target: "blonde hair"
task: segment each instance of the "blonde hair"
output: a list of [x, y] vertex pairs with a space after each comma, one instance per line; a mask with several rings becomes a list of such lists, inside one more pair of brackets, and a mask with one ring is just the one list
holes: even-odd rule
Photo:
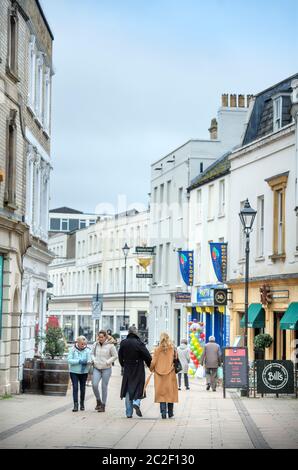
[[163, 332], [160, 336], [160, 341], [159, 346], [165, 353], [168, 349], [173, 348], [173, 343], [168, 334], [169, 333]]
[[87, 338], [84, 336], [81, 336], [77, 337], [76, 341], [77, 343], [82, 342], [87, 343]]

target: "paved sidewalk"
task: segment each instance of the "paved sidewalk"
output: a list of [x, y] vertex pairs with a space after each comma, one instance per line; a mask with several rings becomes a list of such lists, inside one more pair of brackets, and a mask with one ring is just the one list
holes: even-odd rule
[[121, 379], [119, 366], [115, 366], [110, 383], [107, 409], [106, 413], [99, 413], [94, 410], [95, 402], [91, 387], [87, 387], [86, 412], [72, 413], [71, 389], [66, 397], [61, 398], [32, 395], [19, 395], [7, 400], [0, 400], [0, 448], [86, 448], [125, 449], [129, 448], [162, 449], [175, 449], [248, 448], [298, 448], [298, 400], [291, 398], [259, 398], [255, 399], [239, 398], [237, 393], [227, 393], [227, 398], [223, 399], [221, 387], [217, 392], [206, 391], [203, 380], [191, 380], [191, 391], [179, 391], [179, 404], [175, 406], [174, 419], [160, 420], [159, 405], [153, 403], [154, 392], [153, 387], [153, 379], [148, 388], [147, 398], [142, 402], [143, 418], [126, 419], [124, 411], [124, 403], [119, 397]]

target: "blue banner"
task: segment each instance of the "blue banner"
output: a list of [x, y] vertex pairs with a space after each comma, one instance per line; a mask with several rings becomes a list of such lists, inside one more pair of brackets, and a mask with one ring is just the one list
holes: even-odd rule
[[227, 276], [227, 243], [210, 243], [210, 249], [213, 266], [216, 276], [219, 282], [226, 282]]
[[179, 251], [178, 253], [179, 259], [180, 271], [183, 279], [186, 285], [191, 286], [193, 286], [194, 268], [194, 252], [192, 251]]

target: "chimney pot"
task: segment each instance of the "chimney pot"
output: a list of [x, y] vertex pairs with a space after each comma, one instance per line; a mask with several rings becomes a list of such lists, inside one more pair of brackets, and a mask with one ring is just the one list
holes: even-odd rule
[[228, 107], [228, 94], [222, 94], [222, 107]]
[[217, 139], [218, 125], [216, 118], [213, 118], [211, 121], [211, 125], [209, 129], [210, 134], [210, 138], [211, 140], [215, 140]]
[[235, 94], [231, 94], [230, 97], [230, 107], [237, 107], [237, 95]]
[[238, 107], [244, 108], [245, 106], [245, 96], [243, 94], [239, 94], [241, 95], [238, 95]]

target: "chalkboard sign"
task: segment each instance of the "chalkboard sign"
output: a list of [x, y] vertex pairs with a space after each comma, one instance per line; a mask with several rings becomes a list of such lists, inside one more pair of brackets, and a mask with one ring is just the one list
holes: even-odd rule
[[237, 388], [248, 389], [248, 359], [247, 348], [243, 347], [226, 347], [223, 351], [223, 382], [224, 398], [225, 396], [225, 388]]
[[266, 394], [293, 394], [295, 389], [294, 380], [294, 366], [292, 361], [288, 360], [256, 360], [257, 372], [257, 393]]

